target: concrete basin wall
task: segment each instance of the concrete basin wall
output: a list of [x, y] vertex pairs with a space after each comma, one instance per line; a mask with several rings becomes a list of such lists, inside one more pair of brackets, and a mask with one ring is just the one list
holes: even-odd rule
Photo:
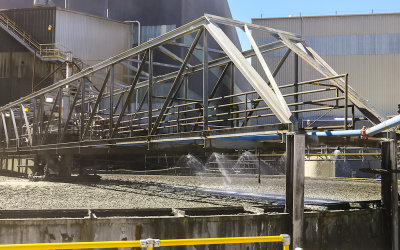
[[[103, 241], [136, 240], [148, 238], [168, 239], [187, 238], [223, 237], [246, 236], [277, 235], [289, 232], [289, 216], [285, 214], [263, 214], [260, 215], [197, 216], [191, 217], [131, 217], [84, 219], [6, 219], [0, 220], [0, 244], [60, 242], [83, 241]], [[304, 249], [310, 250], [325, 249], [385, 249], [382, 210], [378, 209], [365, 210], [318, 212], [306, 212], [305, 217], [305, 244]], [[263, 244], [246, 244], [187, 247], [174, 247], [174, 249], [282, 249], [281, 244], [275, 243], [267, 243]]]

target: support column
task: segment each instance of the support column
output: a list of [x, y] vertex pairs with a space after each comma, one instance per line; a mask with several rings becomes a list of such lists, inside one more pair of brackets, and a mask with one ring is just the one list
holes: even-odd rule
[[148, 92], [147, 90], [148, 96], [148, 134], [151, 135], [152, 125], [152, 100], [153, 82], [153, 51], [151, 48], [149, 51], [149, 55], [148, 72], [149, 76], [148, 81]]
[[208, 86], [208, 34], [206, 30], [204, 30], [203, 51], [203, 130], [208, 130], [208, 99], [209, 95]]
[[61, 177], [70, 177], [72, 172], [73, 166], [73, 155], [71, 154], [61, 155], [61, 162], [58, 164], [60, 164], [59, 175]]
[[81, 105], [80, 122], [80, 134], [79, 138], [82, 138], [83, 131], [85, 126], [85, 117], [86, 113], [85, 98], [85, 94], [86, 88], [85, 79], [81, 79], [80, 81], [82, 81], [81, 94], [80, 92], [81, 98]]
[[289, 213], [291, 220], [291, 231], [290, 233], [293, 237], [293, 249], [303, 247], [303, 232], [304, 210], [304, 170], [305, 148], [305, 136], [302, 134], [288, 134], [286, 138], [287, 159], [286, 164], [286, 212]]
[[[386, 232], [387, 238], [390, 243], [387, 245], [388, 249], [399, 249], [398, 211], [398, 188], [397, 173], [382, 174], [381, 186], [382, 204], [384, 208], [384, 215], [385, 221], [384, 225], [387, 225]], [[381, 154], [382, 160], [381, 165], [382, 169], [390, 171], [397, 170], [397, 145], [396, 140], [390, 139], [382, 142], [382, 150]]]
[[113, 64], [111, 67], [109, 93], [110, 94], [109, 101], [109, 135], [110, 139], [112, 138], [113, 124], [113, 120], [114, 112], [113, 114], [114, 108], [114, 81], [115, 69]]
[[[63, 94], [61, 99], [62, 101], [62, 109], [61, 107], [62, 113], [61, 111], [62, 116], [62, 120], [64, 123], [67, 119], [68, 115], [70, 111], [71, 101], [69, 93], [69, 86], [67, 85], [63, 91], [65, 92], [65, 96], [63, 92], [62, 94]], [[66, 79], [72, 76], [73, 72], [73, 64], [69, 62], [67, 62], [66, 65]]]
[[38, 134], [38, 113], [37, 100], [36, 98], [32, 98], [32, 111], [33, 115], [32, 138], [32, 146], [36, 145], [37, 138]]

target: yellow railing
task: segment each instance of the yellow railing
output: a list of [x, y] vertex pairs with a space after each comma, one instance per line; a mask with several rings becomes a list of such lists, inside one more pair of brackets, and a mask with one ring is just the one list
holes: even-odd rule
[[[59, 44], [55, 43], [51, 44], [40, 44], [38, 53], [44, 58], [60, 58], [66, 61], [68, 61], [71, 59], [70, 56], [71, 52], [65, 47]], [[63, 50], [60, 48], [61, 46], [63, 49]]]
[[[22, 40], [30, 45], [38, 54], [44, 58], [59, 58], [65, 60], [69, 60], [71, 52], [65, 47], [59, 44], [54, 43], [50, 44], [41, 44], [36, 41], [32, 38], [30, 34], [28, 34], [17, 26], [15, 22], [8, 18], [6, 15], [0, 14], [0, 21], [1, 21], [16, 34], [19, 35]], [[59, 48], [62, 47], [63, 49]]]
[[283, 250], [289, 250], [290, 240], [290, 236], [286, 234], [282, 234], [278, 236], [240, 237], [220, 238], [209, 238], [187, 239], [173, 239], [169, 240], [149, 239], [134, 241], [117, 241], [95, 242], [86, 242], [52, 243], [28, 244], [0, 245], [0, 249], [9, 249], [32, 250], [68, 249], [83, 249], [106, 248], [131, 247], [137, 247], [151, 249], [159, 247], [176, 246], [201, 245], [228, 244], [251, 243], [259, 243], [282, 242], [283, 246]]

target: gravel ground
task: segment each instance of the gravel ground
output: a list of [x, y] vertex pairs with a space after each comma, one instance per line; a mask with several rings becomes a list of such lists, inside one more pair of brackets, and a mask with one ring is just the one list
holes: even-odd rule
[[[267, 201], [256, 201], [249, 198], [232, 197], [204, 192], [205, 189], [211, 189], [231, 191], [237, 191], [256, 194], [285, 195], [285, 176], [263, 176], [259, 185], [256, 177], [215, 177], [193, 176], [165, 176], [123, 175], [102, 175], [102, 179], [95, 183], [61, 183], [41, 181], [33, 182], [26, 179], [7, 177], [0, 177], [0, 209], [100, 209], [123, 208], [175, 208], [231, 206], [262, 204], [267, 204]], [[380, 182], [369, 180], [355, 180], [335, 178], [323, 178], [319, 179], [306, 179], [305, 197], [312, 198], [350, 201], [373, 200], [380, 199]]]

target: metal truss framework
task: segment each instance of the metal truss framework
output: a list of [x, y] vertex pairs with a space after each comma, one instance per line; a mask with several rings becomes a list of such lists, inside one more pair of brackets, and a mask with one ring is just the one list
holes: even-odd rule
[[[384, 120], [384, 116], [379, 113], [352, 89], [347, 84], [347, 75], [338, 75], [317, 53], [307, 46], [299, 35], [261, 26], [210, 15], [206, 15], [174, 30], [113, 57], [67, 78], [19, 99], [0, 108], [1, 117], [0, 128], [0, 142], [5, 152], [30, 152], [37, 150], [90, 147], [98, 147], [113, 145], [147, 146], [151, 143], [170, 142], [170, 141], [193, 142], [209, 139], [217, 139], [230, 138], [231, 134], [237, 137], [262, 136], [288, 131], [291, 123], [296, 122], [296, 113], [345, 108], [345, 128], [350, 126], [347, 121], [347, 109], [357, 107], [373, 124]], [[291, 52], [298, 56], [322, 74], [324, 78], [304, 82], [282, 85], [276, 83], [275, 77]], [[241, 52], [222, 30], [223, 25], [242, 29], [248, 37], [252, 46], [251, 50]], [[235, 70], [239, 70], [254, 91], [235, 93], [232, 86], [230, 94], [218, 94], [223, 81], [229, 80], [233, 87], [235, 83], [234, 74]], [[288, 49], [273, 72], [263, 58], [263, 54], [283, 49]], [[190, 79], [197, 74], [202, 76], [202, 98], [189, 98], [188, 93], [193, 86]], [[259, 46], [251, 35], [252, 30], [267, 32], [277, 41]], [[335, 92], [335, 97], [300, 102], [297, 97], [319, 92]], [[186, 47], [186, 54], [183, 58], [173, 53], [171, 48], [181, 45], [184, 37], [189, 37], [193, 44]], [[255, 70], [246, 58], [255, 57], [260, 63], [267, 78], [266, 80]], [[251, 120], [275, 116], [279, 124], [264, 124], [250, 125]], [[216, 68], [220, 70], [220, 74], [212, 90], [209, 89], [210, 71]], [[156, 51], [171, 59], [173, 63], [162, 63], [153, 61]], [[316, 84], [322, 88], [299, 92], [297, 86]], [[166, 92], [164, 96], [154, 96], [154, 90], [160, 86], [165, 86]], [[119, 76], [117, 72], [116, 67], [126, 68], [130, 74]], [[207, 48], [211, 40], [217, 43], [222, 50]], [[202, 59], [194, 60], [194, 53], [202, 50]], [[162, 68], [160, 75], [154, 75], [154, 67]], [[282, 94], [280, 89], [293, 89], [292, 93]], [[319, 107], [300, 109], [302, 105], [315, 105]], [[88, 79], [102, 79], [96, 85]], [[123, 84], [117, 79], [127, 79], [131, 81]], [[288, 104], [288, 97], [294, 97], [294, 102]], [[161, 100], [157, 108], [154, 104], [154, 100]], [[132, 103], [135, 103], [135, 111], [131, 111]]]

